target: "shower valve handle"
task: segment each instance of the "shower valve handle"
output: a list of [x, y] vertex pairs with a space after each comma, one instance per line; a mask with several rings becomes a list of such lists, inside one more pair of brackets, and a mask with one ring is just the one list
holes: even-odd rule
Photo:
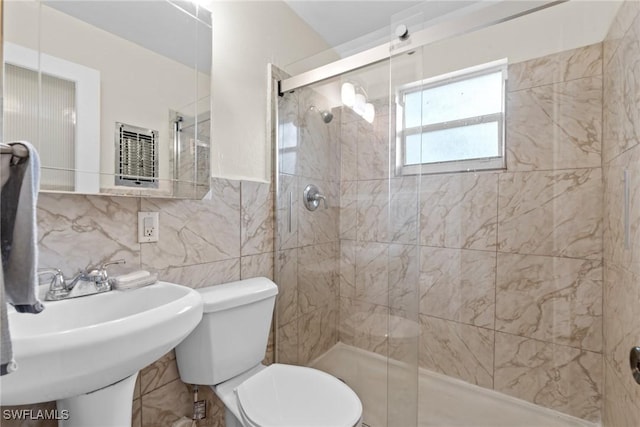
[[318, 193], [314, 196], [314, 200], [319, 202], [319, 200], [322, 200], [323, 204], [325, 209], [329, 208], [328, 207], [327, 203], [326, 198], [325, 196]]
[[326, 210], [328, 206], [326, 198], [314, 184], [310, 184], [305, 187], [303, 195], [303, 201], [306, 208], [310, 211], [314, 211], [319, 207], [321, 199]]

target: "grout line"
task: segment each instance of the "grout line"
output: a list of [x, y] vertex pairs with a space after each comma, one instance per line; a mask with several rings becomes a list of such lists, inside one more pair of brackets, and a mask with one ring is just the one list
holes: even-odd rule
[[[605, 399], [606, 381], [606, 350], [605, 345], [606, 341], [604, 332], [605, 330], [605, 288], [606, 284], [605, 279], [606, 263], [605, 265], [604, 230], [606, 228], [605, 221], [605, 212], [607, 208], [604, 202], [606, 189], [605, 184], [605, 162], [604, 158], [605, 146], [604, 136], [605, 130], [605, 87], [606, 81], [605, 68], [609, 65], [605, 63], [604, 47], [605, 43], [603, 40], [601, 47], [602, 66], [601, 71], [602, 76], [600, 114], [601, 112], [600, 123], [600, 150], [601, 182], [602, 188], [601, 192], [602, 200], [602, 207], [600, 215], [602, 222], [602, 226], [600, 230], [600, 236], [601, 240], [600, 247], [600, 259], [602, 268], [601, 271], [601, 292], [600, 309], [601, 317], [600, 321], [601, 327], [601, 342], [602, 360], [601, 365], [602, 369], [601, 376], [601, 384], [602, 390], [600, 393], [602, 400], [600, 407], [600, 416], [603, 422], [606, 405]], [[610, 61], [613, 60], [617, 52], [613, 52], [615, 53], [610, 57]]]
[[[603, 79], [602, 71], [600, 74], [587, 75], [564, 80], [538, 84], [531, 86], [523, 87], [513, 90], [507, 90], [507, 94], [515, 94], [523, 92], [534, 89], [546, 87], [551, 86], [555, 86], [571, 82], [574, 82], [579, 80], [594, 79], [598, 78]], [[601, 58], [600, 62], [603, 62], [603, 58]]]

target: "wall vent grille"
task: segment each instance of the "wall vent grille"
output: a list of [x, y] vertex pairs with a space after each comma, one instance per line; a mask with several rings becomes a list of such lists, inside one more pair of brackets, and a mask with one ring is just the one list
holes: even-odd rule
[[158, 176], [158, 159], [157, 155], [158, 147], [158, 131], [138, 127], [121, 123], [116, 123], [116, 170], [115, 185], [134, 187], [154, 188], [158, 188], [159, 183]]

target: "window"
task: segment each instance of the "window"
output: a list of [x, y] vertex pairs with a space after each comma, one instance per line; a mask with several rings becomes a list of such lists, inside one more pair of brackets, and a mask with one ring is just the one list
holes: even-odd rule
[[[75, 82], [24, 67], [6, 63], [5, 68], [5, 85], [6, 107], [4, 111], [4, 137], [6, 141], [26, 140], [35, 144], [41, 156], [45, 159], [41, 173], [41, 185], [44, 189], [60, 191], [74, 191], [74, 175], [68, 172], [75, 169], [75, 148], [76, 86]], [[46, 138], [38, 138], [39, 132], [45, 133]]]
[[504, 122], [506, 59], [412, 84], [401, 89], [397, 95], [397, 168], [400, 175], [504, 168]]
[[[100, 189], [100, 71], [6, 41], [3, 46], [5, 63], [41, 74], [43, 81], [51, 76], [74, 84], [74, 112], [67, 116], [73, 124], [73, 147], [64, 149], [65, 153], [73, 150], [74, 156], [71, 162], [79, 168], [73, 171], [73, 189], [80, 193], [97, 193]], [[18, 97], [19, 102], [32, 102], [21, 107], [26, 111], [33, 111], [33, 120], [40, 120], [41, 125], [34, 128], [47, 137], [47, 142], [52, 143], [51, 129], [42, 127], [46, 124], [45, 113], [53, 113], [52, 110], [42, 109], [48, 95], [44, 87], [38, 89], [42, 83], [35, 82], [36, 91], [32, 98]], [[48, 181], [54, 172], [44, 172], [51, 170], [65, 168], [69, 165], [53, 165], [43, 161], [42, 166], [41, 187], [50, 190], [60, 190], [59, 183]], [[32, 141], [43, 154], [41, 158], [50, 160], [49, 153], [59, 150], [58, 156], [62, 155], [63, 149], [57, 146], [44, 147], [43, 142], [34, 137]], [[51, 107], [63, 105], [57, 100], [49, 99]], [[76, 118], [82, 116], [82, 121]]]

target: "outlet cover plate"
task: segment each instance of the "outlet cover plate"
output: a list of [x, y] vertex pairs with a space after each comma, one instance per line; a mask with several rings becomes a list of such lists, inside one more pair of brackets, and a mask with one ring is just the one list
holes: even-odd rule
[[159, 238], [159, 212], [138, 212], [138, 242], [143, 243], [158, 242]]

